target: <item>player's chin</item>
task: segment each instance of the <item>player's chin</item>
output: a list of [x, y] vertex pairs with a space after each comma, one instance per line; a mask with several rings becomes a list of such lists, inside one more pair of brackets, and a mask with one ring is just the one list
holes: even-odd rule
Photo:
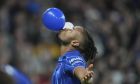
[[65, 30], [61, 30], [59, 31], [58, 32], [58, 37], [63, 31]]

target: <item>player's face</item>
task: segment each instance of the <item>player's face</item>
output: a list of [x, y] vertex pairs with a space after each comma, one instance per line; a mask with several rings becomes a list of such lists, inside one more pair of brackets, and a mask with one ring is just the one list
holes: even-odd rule
[[76, 38], [77, 36], [80, 40], [81, 36], [81, 32], [84, 30], [81, 28], [76, 28], [72, 29], [65, 29], [59, 32], [59, 36], [58, 36], [60, 40], [61, 38], [61, 41], [64, 41], [68, 43], [69, 41], [69, 44], [71, 40]]

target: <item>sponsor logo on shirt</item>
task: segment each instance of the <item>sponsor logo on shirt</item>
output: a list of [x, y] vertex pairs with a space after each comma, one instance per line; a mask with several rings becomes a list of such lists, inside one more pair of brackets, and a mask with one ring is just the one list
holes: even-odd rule
[[78, 62], [83, 62], [83, 59], [79, 57], [76, 57], [71, 59], [70, 58], [69, 63], [71, 64], [80, 63]]

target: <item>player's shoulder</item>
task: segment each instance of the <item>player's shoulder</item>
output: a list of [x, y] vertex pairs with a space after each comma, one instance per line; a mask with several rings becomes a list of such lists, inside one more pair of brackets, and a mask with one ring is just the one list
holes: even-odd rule
[[64, 55], [64, 59], [71, 64], [71, 63], [76, 62], [80, 62], [78, 61], [84, 62], [85, 62], [85, 61], [82, 55], [79, 51], [75, 50], [75, 51], [68, 52]]
[[66, 56], [66, 60], [71, 64], [75, 62], [80, 62], [78, 61], [85, 62], [82, 56], [74, 55], [70, 55], [72, 56]]

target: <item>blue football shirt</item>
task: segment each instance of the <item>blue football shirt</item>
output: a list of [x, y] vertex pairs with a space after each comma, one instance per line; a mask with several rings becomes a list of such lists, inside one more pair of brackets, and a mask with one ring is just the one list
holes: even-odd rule
[[86, 63], [82, 55], [78, 50], [74, 50], [72, 51], [66, 52], [64, 55], [59, 58], [58, 63], [52, 77], [52, 84], [81, 84], [79, 79], [75, 77], [73, 73], [75, 68], [77, 67], [81, 67], [86, 68]]

